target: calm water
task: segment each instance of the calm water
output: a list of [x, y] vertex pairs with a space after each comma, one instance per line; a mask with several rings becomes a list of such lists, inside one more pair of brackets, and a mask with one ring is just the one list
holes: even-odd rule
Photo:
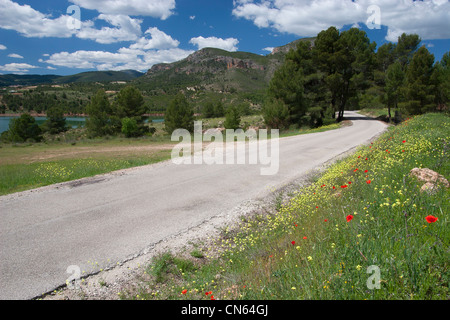
[[[66, 123], [73, 128], [76, 128], [84, 126], [86, 119], [87, 118], [81, 117], [67, 117], [66, 119]], [[0, 134], [9, 129], [9, 124], [12, 118], [19, 118], [17, 117], [0, 117]], [[36, 120], [39, 125], [43, 124], [47, 119], [48, 118], [42, 117], [35, 117]]]
[[[73, 128], [83, 127], [85, 123], [86, 119], [85, 117], [67, 117], [66, 120], [67, 124]], [[8, 130], [9, 128], [9, 124], [12, 118], [18, 118], [16, 117], [0, 117], [0, 134]], [[46, 121], [46, 117], [35, 117], [35, 118], [39, 125], [40, 125]], [[153, 123], [164, 122], [164, 120], [162, 119], [155, 119], [154, 118]]]

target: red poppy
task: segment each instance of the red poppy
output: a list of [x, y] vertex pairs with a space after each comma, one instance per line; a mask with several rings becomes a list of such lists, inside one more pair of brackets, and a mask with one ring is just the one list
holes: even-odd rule
[[366, 173], [369, 171], [367, 170], [363, 171]]
[[401, 141], [404, 143], [406, 143], [406, 140]]
[[308, 238], [306, 236], [302, 238], [305, 240]]
[[351, 221], [353, 219], [353, 215], [348, 215], [346, 218], [347, 222]]
[[333, 186], [333, 189], [335, 189], [335, 186]]
[[439, 218], [430, 215], [425, 218], [428, 223], [433, 223], [437, 221], [438, 219]]
[[349, 187], [346, 185], [344, 185], [340, 187], [343, 189]]
[[295, 245], [295, 241], [292, 241], [291, 244], [294, 245]]
[[316, 210], [317, 209], [320, 207], [316, 206]]
[[366, 182], [367, 184], [371, 184], [371, 180], [367, 180]]
[[329, 220], [325, 219], [324, 222], [327, 222]]
[[184, 290], [180, 293], [185, 294], [187, 293], [187, 292], [186, 288], [185, 290]]
[[211, 296], [211, 300], [215, 300], [214, 296], [212, 294]]

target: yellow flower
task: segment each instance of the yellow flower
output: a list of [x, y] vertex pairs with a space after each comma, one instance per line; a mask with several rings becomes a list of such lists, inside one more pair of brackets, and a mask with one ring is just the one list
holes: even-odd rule
[[310, 256], [307, 257], [308, 261], [312, 261], [314, 259]]
[[361, 265], [357, 265], [356, 268], [358, 271], [361, 270], [362, 266]]

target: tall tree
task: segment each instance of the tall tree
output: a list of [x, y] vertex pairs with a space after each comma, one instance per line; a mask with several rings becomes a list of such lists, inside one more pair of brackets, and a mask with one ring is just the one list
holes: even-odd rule
[[269, 85], [268, 95], [271, 99], [280, 100], [284, 102], [288, 109], [289, 115], [288, 121], [292, 124], [300, 124], [302, 118], [306, 113], [307, 107], [303, 98], [303, 77], [301, 68], [295, 60], [287, 56], [285, 62], [275, 73]]
[[407, 68], [404, 93], [406, 101], [401, 104], [402, 108], [409, 114], [419, 114], [434, 110], [436, 106], [435, 103], [435, 83], [433, 83], [434, 63], [435, 57], [427, 50], [425, 46], [422, 46], [413, 56]]
[[435, 92], [435, 96], [436, 100], [435, 101], [439, 111], [448, 106], [450, 101], [450, 52], [446, 52], [443, 56], [440, 62], [436, 63], [434, 72], [433, 76], [433, 80], [436, 85]]
[[67, 131], [68, 130], [66, 122], [66, 118], [64, 116], [64, 110], [60, 107], [52, 107], [47, 110], [47, 121], [43, 124], [42, 129], [47, 132], [51, 134], [56, 134]]
[[135, 119], [138, 125], [142, 124], [145, 120], [144, 114], [146, 113], [146, 108], [144, 103], [144, 99], [141, 93], [138, 89], [133, 86], [127, 86], [118, 93], [116, 104], [116, 113], [119, 118], [131, 118]]
[[226, 118], [224, 124], [225, 129], [231, 129], [236, 130], [240, 128], [241, 128], [241, 116], [237, 107], [233, 105], [228, 108], [226, 114]]
[[356, 97], [359, 91], [368, 87], [372, 72], [375, 65], [374, 54], [376, 43], [371, 43], [366, 33], [362, 30], [356, 28], [352, 28], [339, 34], [336, 28], [332, 27], [320, 33], [316, 42], [316, 49], [317, 59], [321, 71], [325, 73], [325, 82], [327, 87], [331, 94], [331, 105], [333, 109], [338, 112], [338, 121], [342, 120], [346, 106], [350, 99]]
[[400, 62], [404, 69], [405, 69], [410, 62], [418, 48], [421, 41], [420, 37], [416, 34], [409, 34], [404, 33], [398, 37], [398, 41], [395, 50], [395, 57], [398, 62]]
[[103, 89], [100, 89], [96, 94], [91, 100], [91, 102], [87, 105], [86, 110], [87, 115], [88, 113], [88, 118], [86, 121], [86, 126], [88, 133], [91, 137], [103, 136], [111, 134], [115, 131], [114, 126], [112, 119], [112, 108], [110, 103], [108, 97]]
[[169, 105], [166, 111], [165, 116], [165, 129], [167, 133], [172, 134], [174, 130], [181, 129], [185, 129], [190, 132], [194, 132], [194, 111], [192, 107], [189, 103], [186, 98], [182, 93], [178, 93], [176, 97], [172, 101]]
[[386, 96], [386, 101], [388, 109], [388, 114], [389, 120], [390, 122], [392, 117], [391, 114], [391, 108], [397, 109], [399, 101], [400, 101], [401, 89], [403, 85], [405, 78], [405, 74], [404, 74], [402, 66], [400, 62], [392, 63], [388, 68], [386, 72], [385, 88]]

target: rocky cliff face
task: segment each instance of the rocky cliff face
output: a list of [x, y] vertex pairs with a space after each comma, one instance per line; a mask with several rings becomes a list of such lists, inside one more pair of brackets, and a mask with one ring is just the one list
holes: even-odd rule
[[303, 40], [298, 40], [285, 46], [277, 48], [269, 55], [264, 56], [246, 52], [230, 52], [223, 50], [212, 48], [205, 48], [194, 53], [180, 61], [168, 64], [158, 64], [153, 66], [146, 74], [143, 78], [149, 88], [154, 90], [162, 88], [171, 88], [183, 90], [189, 87], [202, 87], [207, 90], [218, 91], [226, 91], [228, 87], [233, 90], [250, 92], [263, 89], [267, 87], [275, 71], [284, 61], [285, 54], [292, 48], [295, 48], [298, 42]]
[[147, 72], [147, 76], [151, 76], [164, 71], [172, 70], [176, 73], [183, 73], [187, 74], [196, 73], [210, 73], [214, 74], [218, 72], [222, 72], [226, 70], [235, 69], [239, 69], [246, 70], [244, 69], [264, 71], [267, 69], [267, 63], [259, 63], [250, 57], [246, 58], [240, 58], [238, 53], [234, 58], [234, 53], [230, 53], [225, 51], [209, 48], [205, 48], [194, 53], [182, 61], [170, 64], [159, 64], [155, 65]]

